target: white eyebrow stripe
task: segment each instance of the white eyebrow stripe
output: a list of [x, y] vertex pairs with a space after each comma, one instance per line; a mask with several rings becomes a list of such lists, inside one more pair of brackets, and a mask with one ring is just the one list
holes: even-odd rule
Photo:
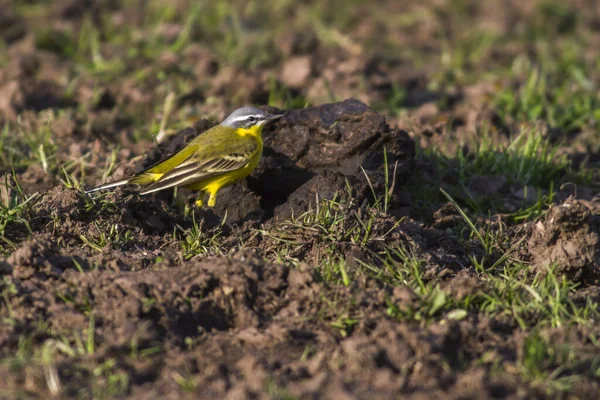
[[259, 120], [264, 118], [264, 115], [252, 114], [250, 115], [246, 115], [237, 117], [231, 122], [245, 121], [251, 116], [256, 118], [259, 119]]

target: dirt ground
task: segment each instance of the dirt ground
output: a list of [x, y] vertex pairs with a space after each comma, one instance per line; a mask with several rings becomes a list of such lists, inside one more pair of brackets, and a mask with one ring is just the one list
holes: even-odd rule
[[[245, 398], [592, 399], [600, 396], [600, 182], [598, 171], [600, 160], [600, 6], [593, 0], [480, 2], [472, 0], [280, 2], [96, 1], [0, 1], [0, 318], [0, 398]], [[182, 189], [140, 196], [136, 187], [122, 187], [90, 198], [82, 189], [124, 177], [167, 156], [242, 104], [285, 111], [285, 117], [264, 129], [264, 158], [249, 178], [221, 191], [215, 209], [196, 209], [195, 194]]]

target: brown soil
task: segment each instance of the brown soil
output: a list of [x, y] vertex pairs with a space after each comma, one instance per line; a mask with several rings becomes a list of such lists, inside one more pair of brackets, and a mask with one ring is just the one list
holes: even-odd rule
[[557, 268], [559, 272], [569, 275], [574, 279], [585, 282], [598, 277], [600, 273], [600, 203], [569, 198], [564, 203], [552, 206], [544, 220], [535, 224], [534, 231], [529, 243], [529, 249], [533, 257], [535, 267], [540, 269]]
[[[501, 214], [480, 213], [479, 226], [501, 227], [506, 239], [490, 256], [472, 236], [465, 221], [438, 191], [439, 186], [454, 194], [459, 186], [451, 169], [442, 172], [417, 148], [443, 146], [451, 154], [477, 125], [492, 125], [502, 142], [516, 121], [501, 121], [493, 111], [479, 103], [495, 87], [477, 86], [434, 91], [427, 86], [435, 70], [385, 58], [386, 51], [348, 41], [333, 51], [313, 33], [299, 32], [272, 43], [279, 57], [272, 64], [250, 69], [225, 65], [199, 40], [177, 55], [166, 52], [151, 65], [127, 65], [125, 70], [146, 71], [146, 80], [125, 73], [97, 90], [95, 79], [84, 75], [71, 87], [67, 84], [77, 73], [76, 63], [61, 51], [62, 29], [80, 29], [85, 17], [106, 9], [114, 24], [144, 18], [116, 2], [57, 1], [50, 9], [47, 37], [35, 37], [39, 17], [22, 18], [7, 1], [7, 13], [0, 13], [0, 33], [8, 55], [0, 71], [0, 123], [18, 124], [21, 133], [49, 130], [60, 166], [85, 157], [86, 174], [77, 169], [69, 171], [87, 187], [99, 183], [113, 156], [115, 167], [106, 181], [122, 178], [176, 151], [238, 104], [268, 104], [270, 78], [321, 106], [286, 111], [285, 117], [264, 130], [265, 152], [258, 169], [246, 180], [221, 191], [216, 209], [195, 210], [193, 219], [183, 211], [194, 202], [195, 194], [182, 190], [139, 196], [135, 188], [121, 187], [94, 200], [62, 184], [62, 170], [47, 171], [37, 162], [16, 165], [15, 175], [26, 194], [38, 193], [26, 215], [31, 231], [23, 224], [9, 224], [3, 237], [7, 242], [0, 264], [0, 364], [0, 398], [47, 398], [56, 393], [49, 382], [56, 373], [62, 398], [93, 398], [95, 393], [116, 393], [127, 398], [317, 398], [508, 399], [555, 398], [543, 381], [523, 377], [528, 335], [513, 318], [470, 310], [462, 319], [443, 316], [412, 318], [423, 302], [409, 285], [390, 285], [364, 271], [364, 263], [383, 269], [380, 255], [388, 248], [410, 249], [425, 283], [434, 283], [452, 300], [479, 299], [491, 289], [473, 263], [473, 257], [493, 266], [503, 250], [531, 266], [531, 274], [552, 270], [579, 284], [570, 298], [576, 304], [600, 300], [600, 202], [592, 194], [599, 187], [593, 183], [569, 198], [563, 189], [542, 219], [517, 224]], [[569, 393], [574, 398], [594, 398], [600, 390], [597, 360], [585, 357], [597, 353], [598, 326], [543, 327], [538, 334], [547, 341], [571, 346], [569, 356], [544, 359], [543, 373], [552, 374], [573, 358], [584, 360], [574, 368], [580, 378]], [[198, 114], [211, 117], [193, 122], [159, 145], [136, 138], [136, 128], [156, 121], [168, 90], [153, 71], [177, 71], [187, 65], [195, 79], [177, 99], [175, 108], [197, 107]], [[530, 202], [504, 176], [478, 175], [459, 190], [481, 198], [502, 193], [504, 211]], [[451, 33], [452, 20], [440, 32], [428, 23], [408, 31], [384, 32], [395, 45], [410, 46], [425, 54], [441, 46], [439, 38]], [[532, 11], [514, 0], [503, 9], [474, 2], [469, 11], [499, 31], [532, 17]], [[302, 226], [296, 217], [317, 207], [323, 199], [336, 201], [345, 219], [325, 235]], [[321, 270], [333, 246], [343, 257], [354, 280], [349, 285], [329, 283]], [[199, 221], [208, 250], [203, 254], [187, 254], [182, 233]], [[401, 106], [412, 111], [402, 116], [387, 115], [367, 105], [387, 101], [398, 86], [405, 92]], [[17, 194], [9, 165], [1, 165], [0, 201], [4, 206]], [[344, 235], [368, 217], [370, 236], [364, 243]], [[359, 24], [352, 39], [383, 36], [378, 25]], [[388, 210], [369, 207], [385, 191], [389, 190]], [[417, 195], [426, 183], [437, 190], [430, 203]], [[105, 58], [117, 59], [127, 51], [106, 45]], [[444, 18], [445, 1], [424, 2]], [[575, 132], [568, 137], [572, 144], [589, 132]], [[22, 159], [35, 159], [26, 149], [16, 149]], [[503, 48], [498, 65], [514, 51]], [[51, 349], [54, 359], [44, 358], [42, 349]], [[99, 240], [109, 232], [117, 232], [110, 241]], [[331, 90], [344, 101], [329, 101]], [[169, 38], [169, 25], [159, 33]], [[577, 154], [575, 143], [567, 152]]]

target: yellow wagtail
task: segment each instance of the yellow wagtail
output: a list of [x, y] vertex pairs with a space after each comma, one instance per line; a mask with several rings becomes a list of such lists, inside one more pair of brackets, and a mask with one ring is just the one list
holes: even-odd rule
[[183, 187], [201, 192], [196, 203], [200, 208], [203, 203], [203, 196], [206, 191], [209, 195], [208, 206], [215, 207], [216, 197], [219, 190], [248, 176], [259, 163], [263, 151], [262, 130], [265, 124], [284, 115], [273, 114], [251, 107], [244, 107], [236, 110], [227, 117], [223, 122], [199, 135], [177, 153], [128, 178], [96, 187], [87, 191], [89, 193], [128, 184], [151, 184], [139, 193], [146, 194], [173, 187]]

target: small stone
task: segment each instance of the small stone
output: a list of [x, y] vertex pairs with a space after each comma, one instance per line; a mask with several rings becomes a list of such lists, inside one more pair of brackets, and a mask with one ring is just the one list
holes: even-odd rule
[[474, 190], [479, 192], [483, 194], [493, 194], [505, 191], [508, 186], [507, 178], [503, 176], [474, 176], [471, 181], [470, 187]]
[[538, 200], [539, 193], [537, 189], [531, 186], [526, 186], [522, 187], [512, 191], [513, 195], [519, 199], [522, 200], [529, 202], [534, 202]]

